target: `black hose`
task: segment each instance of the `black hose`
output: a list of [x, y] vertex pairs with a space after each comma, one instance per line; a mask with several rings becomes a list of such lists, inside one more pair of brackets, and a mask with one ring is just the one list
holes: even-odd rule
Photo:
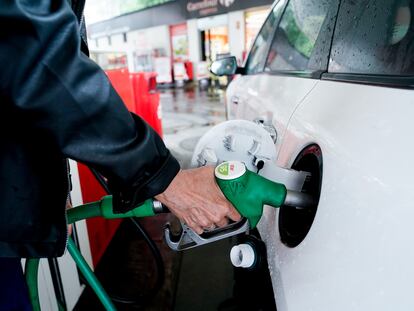
[[156, 282], [154, 286], [151, 290], [148, 295], [151, 298], [155, 296], [157, 292], [161, 289], [164, 283], [165, 277], [165, 269], [163, 260], [160, 251], [155, 243], [150, 237], [146, 230], [139, 223], [136, 218], [131, 218], [131, 220], [146, 241], [149, 248], [156, 262], [157, 272], [157, 278]]
[[[108, 293], [112, 301], [123, 304], [130, 304], [132, 305], [141, 304], [153, 298], [162, 287], [164, 283], [165, 277], [165, 269], [164, 262], [162, 258], [161, 254], [156, 244], [151, 238], [147, 232], [139, 222], [137, 218], [128, 218], [134, 225], [138, 232], [144, 239], [148, 246], [153, 256], [156, 263], [157, 277], [154, 287], [145, 295], [139, 296], [139, 299], [132, 299], [118, 296]], [[105, 179], [94, 169], [90, 167], [90, 170], [96, 179], [105, 191], [108, 194], [112, 194], [110, 190]]]
[[155, 284], [153, 288], [144, 296], [142, 296], [138, 299], [128, 299], [112, 295], [111, 298], [114, 302], [126, 304], [138, 304], [149, 300], [153, 298], [162, 287], [164, 283], [165, 277], [165, 269], [163, 260], [160, 252], [158, 248], [154, 242], [146, 231], [138, 222], [136, 218], [130, 218], [130, 219], [145, 240], [154, 258], [156, 263], [157, 275], [157, 279]]

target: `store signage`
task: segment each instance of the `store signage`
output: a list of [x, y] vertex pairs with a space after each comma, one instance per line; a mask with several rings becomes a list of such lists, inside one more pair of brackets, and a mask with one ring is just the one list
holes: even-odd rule
[[218, 12], [218, 0], [202, 0], [204, 1], [191, 2], [193, 1], [188, 2], [187, 5], [187, 11], [191, 14], [189, 15], [194, 15], [204, 16], [213, 14]]
[[188, 16], [188, 18], [196, 18], [219, 14], [227, 13], [227, 12], [245, 9], [262, 5], [269, 5], [274, 1], [270, 0], [181, 0], [184, 6]]

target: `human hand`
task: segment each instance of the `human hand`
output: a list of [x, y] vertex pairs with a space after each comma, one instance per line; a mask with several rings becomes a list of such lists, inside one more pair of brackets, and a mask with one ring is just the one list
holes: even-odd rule
[[183, 221], [196, 232], [200, 234], [206, 229], [210, 229], [215, 226], [222, 227], [228, 224], [228, 219], [235, 221], [240, 220], [241, 216], [229, 201], [225, 197], [216, 183], [214, 175], [214, 167], [205, 166], [200, 168], [187, 170], [181, 170], [173, 180], [169, 186], [163, 193], [156, 196], [155, 198], [168, 207], [170, 211]]
[[[67, 233], [68, 231], [68, 236], [71, 236], [73, 230], [72, 225], [73, 224], [68, 224], [68, 228], [67, 231], [68, 229]], [[69, 199], [68, 199], [66, 203], [66, 210], [67, 210], [73, 207]]]

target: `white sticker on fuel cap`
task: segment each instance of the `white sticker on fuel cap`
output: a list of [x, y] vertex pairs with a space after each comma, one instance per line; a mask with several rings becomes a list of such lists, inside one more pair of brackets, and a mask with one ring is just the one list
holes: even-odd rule
[[235, 179], [238, 178], [243, 175], [246, 171], [246, 169], [245, 164], [239, 161], [228, 161], [223, 163], [216, 167], [215, 172], [216, 177], [220, 179], [227, 180]]

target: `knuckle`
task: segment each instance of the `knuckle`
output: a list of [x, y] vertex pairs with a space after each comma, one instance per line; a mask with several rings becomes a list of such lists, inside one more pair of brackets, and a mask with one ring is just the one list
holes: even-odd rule
[[237, 210], [233, 207], [229, 207], [229, 215], [235, 216], [239, 214], [238, 213]]
[[211, 226], [211, 223], [206, 219], [201, 219], [200, 221], [200, 225], [203, 227], [207, 227]]
[[194, 226], [194, 223], [190, 220], [188, 221], [186, 221], [186, 225], [191, 228], [195, 227]]
[[229, 216], [229, 211], [230, 213], [229, 209], [226, 208], [226, 209], [221, 210], [219, 214], [220, 218], [222, 219], [226, 217], [228, 214]]
[[223, 208], [223, 209], [226, 213], [230, 213], [232, 209], [231, 205], [227, 202], [226, 203]]
[[218, 223], [222, 222], [222, 221], [224, 217], [222, 217], [218, 215], [214, 215], [213, 219], [214, 223]]

